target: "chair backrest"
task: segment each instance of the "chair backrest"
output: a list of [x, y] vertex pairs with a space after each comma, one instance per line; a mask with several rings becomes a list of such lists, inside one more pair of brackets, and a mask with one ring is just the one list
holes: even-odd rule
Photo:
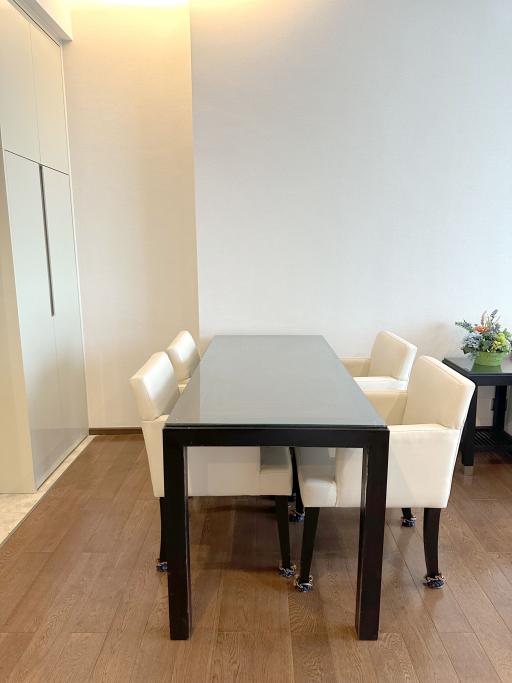
[[183, 330], [176, 336], [166, 350], [172, 364], [176, 373], [177, 381], [182, 382], [190, 377], [199, 363], [200, 358], [197, 346], [191, 334], [187, 331]]
[[403, 424], [439, 424], [448, 428], [461, 430], [464, 424], [475, 387], [474, 383], [432, 357], [422, 356], [416, 362], [413, 367], [408, 387], [407, 403], [404, 411]]
[[369, 371], [368, 372], [369, 376], [390, 376], [402, 381], [408, 381], [413, 363], [417, 352], [417, 347], [398, 336], [388, 331], [381, 331], [377, 336], [372, 347]]
[[159, 352], [152, 355], [142, 368], [131, 377], [130, 384], [134, 393], [142, 426], [154, 496], [159, 497], [164, 496], [163, 453], [162, 448], [162, 430], [165, 425], [166, 417], [171, 411], [179, 396], [179, 389], [174, 370], [168, 355], [164, 352]]
[[141, 421], [149, 421], [154, 420], [164, 414], [168, 414], [176, 402], [179, 396], [179, 389], [175, 373], [168, 355], [164, 352], [159, 352], [152, 355], [146, 363], [130, 378], [130, 384], [133, 390], [137, 404], [139, 414]]

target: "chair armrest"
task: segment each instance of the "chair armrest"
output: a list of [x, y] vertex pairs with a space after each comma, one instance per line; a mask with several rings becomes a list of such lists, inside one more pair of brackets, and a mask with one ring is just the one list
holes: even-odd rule
[[[461, 432], [435, 424], [399, 425], [390, 427], [389, 458], [386, 508], [415, 507], [445, 508], [448, 502]], [[350, 448], [338, 448], [336, 452], [335, 474], [336, 490], [336, 507], [354, 507], [359, 505], [363, 454], [362, 449]]]
[[370, 358], [366, 357], [341, 357], [340, 360], [345, 367], [353, 377], [361, 377], [368, 376], [368, 373], [370, 365]]
[[401, 425], [407, 401], [408, 392], [405, 390], [364, 390], [365, 395], [370, 401], [377, 412], [387, 425]]
[[142, 421], [142, 428], [152, 484], [155, 497], [160, 497], [164, 496], [163, 450], [162, 432], [168, 419], [168, 415], [163, 415], [151, 421]]
[[461, 430], [448, 428], [437, 424], [417, 424], [415, 425], [398, 425], [390, 427], [388, 483], [388, 507], [410, 507], [414, 506], [444, 508], [448, 503], [461, 434]]

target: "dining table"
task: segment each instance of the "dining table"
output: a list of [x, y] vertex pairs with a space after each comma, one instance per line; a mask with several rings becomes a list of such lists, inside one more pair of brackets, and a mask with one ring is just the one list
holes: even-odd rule
[[324, 337], [317, 335], [220, 335], [213, 338], [183, 393], [168, 417], [163, 432], [163, 447], [165, 496], [162, 501], [166, 522], [163, 526], [168, 554], [168, 589], [170, 636], [174, 640], [188, 639], [192, 633], [192, 624], [187, 471], [187, 448], [194, 446], [227, 447], [233, 446], [354, 447], [363, 449], [355, 623], [358, 639], [373, 640], [378, 638], [388, 462], [389, 430]]

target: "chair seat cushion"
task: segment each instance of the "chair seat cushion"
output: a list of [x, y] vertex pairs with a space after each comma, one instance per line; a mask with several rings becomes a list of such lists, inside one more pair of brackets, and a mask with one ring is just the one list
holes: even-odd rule
[[[411, 507], [427, 507], [442, 508], [446, 507], [450, 493], [452, 475], [461, 432], [435, 424], [420, 425], [396, 425], [390, 427], [389, 459], [386, 506], [390, 508]], [[296, 448], [299, 483], [305, 507], [355, 507], [360, 506], [363, 453], [362, 448], [338, 448], [334, 458], [327, 448]]]
[[363, 391], [370, 390], [368, 391], [381, 390], [388, 390], [407, 389], [407, 381], [399, 380], [389, 376], [365, 376], [363, 377], [355, 377], [354, 379]]
[[292, 469], [291, 458], [289, 448], [285, 447], [261, 447], [260, 451], [260, 468], [259, 491], [260, 495], [290, 495], [292, 491]]
[[[290, 495], [292, 490], [292, 468], [289, 447], [188, 447], [188, 491], [191, 496]], [[167, 420], [167, 414], [155, 420], [142, 423], [154, 495], [158, 497], [164, 496], [163, 454], [162, 432]]]
[[305, 507], [336, 507], [337, 489], [335, 477], [336, 465], [336, 459], [331, 454], [330, 449], [323, 447], [295, 448], [299, 482], [301, 494]]

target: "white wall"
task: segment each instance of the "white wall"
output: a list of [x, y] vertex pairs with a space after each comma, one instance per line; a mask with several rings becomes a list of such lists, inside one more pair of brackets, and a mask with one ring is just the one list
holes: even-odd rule
[[455, 319], [478, 317], [484, 308], [498, 307], [512, 326], [511, 270], [512, 260], [512, 145], [510, 67], [512, 60], [512, 4], [503, 0], [279, 0], [192, 0], [191, 20], [200, 330], [203, 339], [222, 332], [322, 333], [340, 354], [367, 353], [378, 329], [389, 328], [418, 344], [420, 350], [440, 357], [456, 350], [461, 335], [452, 324]]
[[190, 60], [188, 9], [184, 6], [142, 6], [87, 3], [72, 6], [74, 40], [64, 48], [64, 60], [84, 331], [89, 418], [91, 427], [136, 426], [139, 422], [127, 379], [154, 351], [163, 350], [176, 332], [185, 327], [197, 335], [197, 281], [195, 247], [191, 119]]

